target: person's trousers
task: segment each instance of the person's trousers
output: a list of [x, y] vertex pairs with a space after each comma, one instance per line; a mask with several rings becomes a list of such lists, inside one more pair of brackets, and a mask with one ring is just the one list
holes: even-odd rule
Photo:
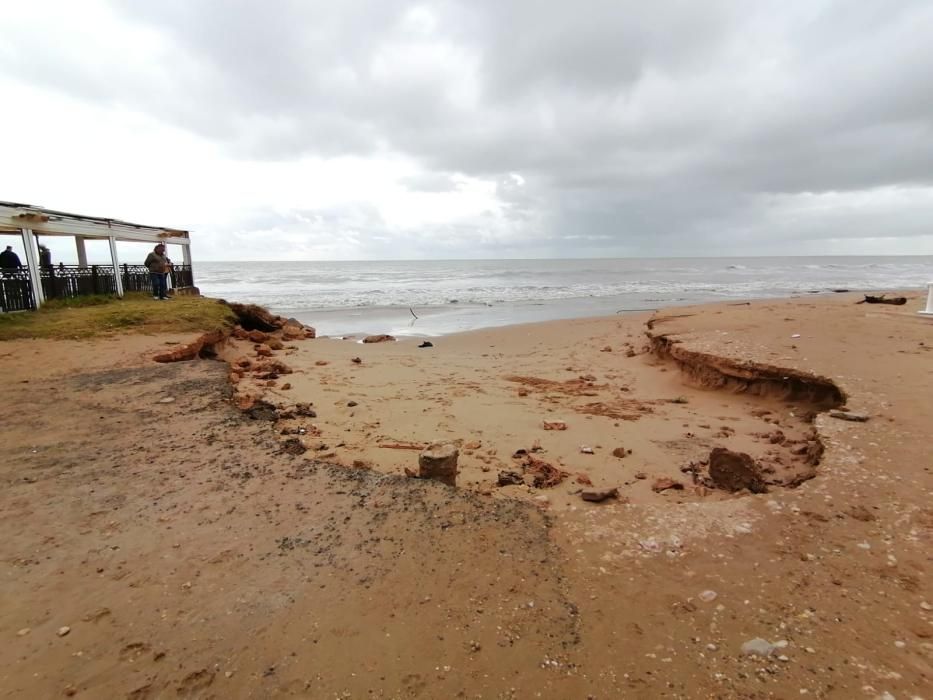
[[164, 300], [167, 296], [165, 277], [164, 273], [150, 273], [153, 296]]

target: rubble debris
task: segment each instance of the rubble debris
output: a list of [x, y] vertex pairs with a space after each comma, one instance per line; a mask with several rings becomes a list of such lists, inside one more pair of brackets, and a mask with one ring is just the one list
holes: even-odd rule
[[609, 488], [611, 489], [593, 490], [587, 490], [581, 491], [580, 495], [583, 500], [591, 502], [601, 502], [610, 499], [615, 499], [619, 497], [618, 488]]
[[563, 421], [543, 421], [543, 430], [549, 430], [562, 431], [567, 429], [567, 424]]
[[613, 456], [621, 459], [625, 457], [627, 453], [626, 449], [623, 447], [616, 447], [612, 452]]
[[524, 481], [522, 476], [520, 473], [513, 471], [500, 471], [498, 475], [497, 485], [501, 487], [511, 485], [524, 485]]
[[569, 474], [540, 459], [527, 455], [522, 464], [524, 473], [532, 475], [533, 479], [532, 485], [536, 488], [551, 488], [561, 483]]
[[847, 513], [851, 518], [864, 522], [870, 522], [876, 520], [876, 516], [863, 505], [853, 505], [848, 508]]
[[883, 294], [879, 296], [864, 295], [864, 300], [855, 303], [862, 304], [866, 303], [871, 304], [884, 304], [900, 306], [907, 303], [906, 297], [894, 297], [888, 298]]
[[747, 489], [753, 493], [764, 493], [768, 491], [760, 468], [748, 454], [739, 452], [734, 452], [726, 448], [718, 447], [711, 451], [709, 459], [709, 475], [713, 485], [717, 488], [733, 492]]
[[668, 490], [684, 490], [684, 485], [680, 482], [667, 477], [663, 477], [657, 479], [652, 486], [652, 491], [659, 493]]
[[459, 455], [459, 450], [454, 444], [433, 443], [419, 455], [419, 478], [433, 479], [451, 486], [456, 486], [457, 462]]
[[362, 362], [361, 358], [359, 357], [353, 357], [355, 358], [351, 358], [351, 362], [355, 364], [361, 364]]
[[421, 348], [428, 348], [435, 347], [432, 345], [434, 344], [429, 341], [424, 341], [416, 347]]
[[293, 455], [300, 455], [307, 451], [307, 448], [300, 438], [294, 437], [285, 440], [283, 446], [283, 452]]
[[397, 339], [391, 335], [385, 334], [379, 334], [377, 335], [371, 335], [364, 338], [362, 342], [368, 344], [378, 343], [385, 342], [394, 341]]

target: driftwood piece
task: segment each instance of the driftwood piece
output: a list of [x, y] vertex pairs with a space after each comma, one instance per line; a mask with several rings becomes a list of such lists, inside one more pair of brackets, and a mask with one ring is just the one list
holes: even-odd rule
[[899, 306], [904, 305], [907, 303], [906, 297], [898, 297], [886, 298], [885, 295], [878, 296], [864, 295], [864, 299], [856, 303], [861, 304], [865, 303], [874, 304], [886, 304]]

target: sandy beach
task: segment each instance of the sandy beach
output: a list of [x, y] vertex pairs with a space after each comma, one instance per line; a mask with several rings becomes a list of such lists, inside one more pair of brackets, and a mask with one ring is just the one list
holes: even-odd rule
[[[506, 327], [434, 338], [368, 343], [330, 337], [266, 344], [233, 337], [217, 347], [219, 358], [156, 364], [152, 356], [192, 339], [188, 336], [126, 336], [90, 341], [15, 340], [0, 344], [7, 385], [0, 404], [4, 433], [0, 610], [0, 697], [377, 698], [928, 698], [933, 668], [933, 598], [929, 579], [933, 470], [933, 322], [917, 316], [921, 295], [909, 292], [907, 306], [859, 305], [854, 294], [714, 305]], [[459, 447], [457, 487], [417, 478], [419, 451], [433, 441]], [[749, 455], [757, 472], [744, 488], [728, 489], [709, 461], [716, 447]], [[615, 496], [593, 503], [582, 496], [616, 489]]]

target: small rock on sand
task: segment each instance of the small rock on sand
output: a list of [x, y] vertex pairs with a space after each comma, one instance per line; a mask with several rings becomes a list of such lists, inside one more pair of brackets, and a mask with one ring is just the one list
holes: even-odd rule
[[760, 638], [754, 638], [742, 644], [741, 649], [742, 654], [748, 656], [757, 656], [766, 657], [771, 655], [774, 651], [775, 647], [771, 643], [764, 639]]
[[593, 502], [600, 502], [612, 498], [618, 498], [618, 488], [610, 488], [612, 489], [594, 490], [585, 490], [581, 492], [581, 498], [586, 501]]
[[175, 402], [176, 398], [169, 396], [159, 399], [158, 403], [162, 404], [166, 404], [170, 403]]
[[61, 626], [57, 631], [57, 635], [61, 637], [68, 635], [72, 629], [68, 626]]
[[562, 431], [567, 429], [567, 424], [563, 421], [543, 421], [543, 426], [544, 430], [549, 430]]
[[612, 452], [613, 456], [621, 459], [626, 456], [626, 451], [624, 447], [616, 447]]

